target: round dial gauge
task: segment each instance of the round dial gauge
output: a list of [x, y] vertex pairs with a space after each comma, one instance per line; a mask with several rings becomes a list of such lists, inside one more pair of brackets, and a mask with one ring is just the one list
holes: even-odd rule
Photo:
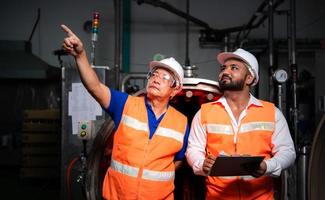
[[274, 79], [279, 83], [283, 83], [287, 81], [288, 79], [288, 72], [287, 74], [286, 70], [282, 69], [279, 69], [275, 71], [273, 75]]

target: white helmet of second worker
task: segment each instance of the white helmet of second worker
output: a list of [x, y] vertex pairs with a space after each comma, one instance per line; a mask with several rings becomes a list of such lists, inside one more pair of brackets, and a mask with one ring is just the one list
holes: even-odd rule
[[254, 83], [253, 81], [252, 86], [256, 85], [258, 83], [259, 79], [259, 67], [258, 62], [255, 56], [249, 52], [243, 49], [239, 48], [236, 51], [232, 52], [226, 52], [220, 53], [217, 57], [218, 62], [223, 65], [226, 61], [232, 58], [235, 58], [243, 61], [246, 65], [251, 74], [254, 78]]
[[172, 57], [168, 58], [166, 58], [162, 60], [158, 61], [154, 61], [150, 62], [149, 67], [150, 71], [151, 70], [157, 67], [165, 68], [172, 72], [176, 78], [178, 80], [176, 80], [178, 84], [176, 85], [179, 85], [182, 89], [184, 78], [184, 72], [182, 66]]

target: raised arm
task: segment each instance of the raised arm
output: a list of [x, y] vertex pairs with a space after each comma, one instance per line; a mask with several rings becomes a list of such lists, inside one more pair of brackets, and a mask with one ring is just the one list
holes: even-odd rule
[[80, 39], [65, 25], [60, 26], [67, 35], [63, 42], [62, 47], [64, 50], [74, 56], [80, 76], [82, 82], [88, 91], [97, 101], [103, 108], [108, 108], [110, 102], [111, 94], [109, 89], [107, 86], [100, 82], [97, 75], [94, 70], [90, 65], [85, 51], [82, 43]]

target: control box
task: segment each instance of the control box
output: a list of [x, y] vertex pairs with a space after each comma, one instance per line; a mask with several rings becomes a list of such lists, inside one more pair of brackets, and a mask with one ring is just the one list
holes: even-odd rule
[[78, 138], [85, 140], [89, 140], [93, 138], [95, 134], [95, 130], [94, 123], [91, 119], [91, 121], [82, 121], [78, 122]]

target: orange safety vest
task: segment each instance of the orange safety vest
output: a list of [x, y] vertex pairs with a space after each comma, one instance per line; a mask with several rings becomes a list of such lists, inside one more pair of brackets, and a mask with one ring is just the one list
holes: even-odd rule
[[[221, 152], [229, 155], [236, 154], [248, 154], [254, 156], [265, 156], [265, 159], [269, 159], [272, 155], [272, 136], [275, 125], [275, 108], [273, 104], [267, 102], [261, 101], [262, 106], [251, 105], [247, 110], [247, 115], [243, 118], [236, 135], [234, 132], [231, 123], [231, 119], [222, 104], [218, 103], [209, 103], [201, 105], [201, 123], [206, 127], [207, 135], [207, 144], [206, 148], [208, 152], [217, 155]], [[230, 176], [216, 177], [208, 176], [206, 179], [207, 192], [206, 199], [247, 200], [267, 200], [274, 199], [273, 194], [273, 181], [271, 177], [267, 176], [262, 176], [258, 178], [254, 178], [253, 176]]]
[[186, 129], [187, 123], [187, 118], [171, 106], [169, 106], [166, 113], [155, 132], [151, 140], [149, 137], [149, 129], [147, 113], [144, 97], [137, 97], [129, 96], [125, 105], [120, 123], [115, 133], [111, 164], [105, 176], [103, 187], [103, 197], [110, 200], [125, 199], [146, 199], [150, 200], [157, 199], [174, 199], [173, 193], [174, 189], [174, 179], [175, 173], [174, 158], [175, 154], [181, 150]]

